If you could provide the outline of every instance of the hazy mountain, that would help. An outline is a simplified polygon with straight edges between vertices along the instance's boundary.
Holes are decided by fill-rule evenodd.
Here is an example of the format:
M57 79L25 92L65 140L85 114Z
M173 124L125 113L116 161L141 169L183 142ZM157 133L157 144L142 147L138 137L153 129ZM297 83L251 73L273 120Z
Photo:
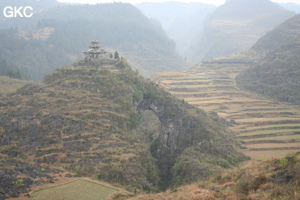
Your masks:
M296 13L300 13L300 4L292 3L279 3L279 5L280 5L288 10L292 11Z
M257 54L262 55L263 55L289 42L289 41L293 41L295 39L300 36L300 15L297 15L287 20L283 23L278 26L273 30L269 32L258 40L253 46L250 50L251 51L257 52Z
M190 48L191 58L195 61L206 60L247 50L263 35L287 19L294 15L294 13L285 9L278 5L267 0L227 0L225 4L219 7L215 12L208 16L205 22L205 26L202 34L200 34L198 38Z
M266 56L257 62L254 66L240 74L237 78L237 83L238 87L264 95L282 101L290 102L299 105L300 103L300 89L299 85L300 69L299 65L300 61L300 15L291 18L263 37L256 43L250 51Z
M175 2L171 2L155 3L142 3L135 6L142 11L147 17L157 20L162 26L167 33L170 38L175 41L177 51L179 51L181 55L185 56L187 48L191 45L192 40L199 34L203 27L203 22L206 16L210 13L214 11L216 7L212 5L190 2L192 3Z
M182 70L186 65L183 59L181 59L175 51L175 45L167 36L160 26L155 26L136 8L130 4L116 3L110 4L84 5L61 6L35 14L32 18L23 18L9 19L0 23L0 25L10 25L6 28L13 28L2 32L0 51L2 56L8 61L22 68L26 68L34 80L41 79L45 73L49 73L57 66L75 61L83 57L82 51L84 51L91 40L100 40L102 45L109 49L118 50L121 54L126 56L134 66L139 69L145 74L150 74L157 71L178 70ZM19 29L15 29L16 25Z
M244 155L238 151L239 140L223 125L219 124L217 116L210 116L203 111L175 98L152 82L145 79L132 70L125 60L108 60L103 64L97 64L93 61L87 59L69 66L65 66L46 76L43 82L29 84L9 95L9 98L0 98L0 164L13 169L18 167L16 160L49 167L61 166L83 176L91 176L105 181L119 183L131 191L135 187L140 189L156 191L158 187L163 188L170 184L177 185L205 178L223 168L228 168L245 159ZM0 173L9 173L7 170Z

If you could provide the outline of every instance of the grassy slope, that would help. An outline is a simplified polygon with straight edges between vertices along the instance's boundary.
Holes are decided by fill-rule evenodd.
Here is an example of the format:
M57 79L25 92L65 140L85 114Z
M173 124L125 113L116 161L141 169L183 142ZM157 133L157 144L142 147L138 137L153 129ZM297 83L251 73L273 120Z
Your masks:
M14 92L18 89L22 87L26 84L30 82L22 80L10 78L8 77L0 76L0 95L6 95L10 93Z
M130 130L135 126L135 111L131 105L133 88L128 84L121 84L125 79L120 78L122 71L113 66L108 69L103 68L98 70L83 66L78 66L74 69L61 69L46 77L46 83L27 85L13 94L11 103L6 102L1 108L2 116L2 122L7 121L9 126L2 125L2 138L7 134L16 135L9 143L1 147L1 152L8 148L8 155L13 144L18 146L15 156L26 158L31 162L52 164L58 163L67 169L84 176L93 176L106 181L123 183L125 185L133 185L140 186L139 180L148 180L145 176L151 176L150 181L158 181L155 163L144 144L138 142L137 138L130 134ZM21 118L26 123L17 125ZM129 75L136 76L133 72L129 71ZM93 89L101 90L101 96L97 91ZM14 130L20 133L14 133Z

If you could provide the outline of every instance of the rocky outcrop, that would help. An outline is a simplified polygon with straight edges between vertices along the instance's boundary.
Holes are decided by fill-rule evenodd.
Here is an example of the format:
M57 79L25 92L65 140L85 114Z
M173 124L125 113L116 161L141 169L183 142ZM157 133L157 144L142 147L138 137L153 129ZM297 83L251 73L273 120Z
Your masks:
M151 147L151 154L157 159L157 163L161 173L161 178L169 180L174 178L174 171L173 167L179 160L184 151L198 146L199 143L202 143L203 149L197 149L198 154L211 154L217 158L229 160L229 155L233 155L234 160L243 160L245 157L235 149L237 142L235 136L226 129L225 126L215 121L203 111L175 98L171 95L163 92L150 93L145 93L143 100L137 105L137 112L139 115L146 110L150 110L156 114L161 124L161 130L158 138L153 143ZM197 167L196 172L204 174L211 171L205 167ZM210 142L215 141L215 145ZM223 150L224 154L220 154ZM231 164L234 164L232 159ZM194 158L190 158L192 161L196 156Z

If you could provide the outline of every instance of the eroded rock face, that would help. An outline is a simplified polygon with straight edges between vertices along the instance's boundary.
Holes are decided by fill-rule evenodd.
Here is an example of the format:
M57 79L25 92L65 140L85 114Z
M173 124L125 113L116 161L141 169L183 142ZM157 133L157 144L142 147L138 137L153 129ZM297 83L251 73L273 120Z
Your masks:
M159 119L161 123L161 131L158 138L156 140L152 145L151 150L152 155L157 159L157 163L161 173L162 179L172 179L172 172L174 165L185 150L196 147L199 155L206 154L221 158L226 160L228 155L234 154L237 155L237 150L233 147L235 144L234 140L230 134L224 130L224 126L217 123L203 111L179 100L174 100L171 95L147 95L147 93L137 107L137 113L140 114L147 110L153 111ZM195 170L199 171L200 168L207 169L207 167L199 167L197 162L189 162L198 165ZM218 155L218 152L223 152L223 155ZM202 144L202 146L198 148L198 144ZM189 161L195 158L190 158ZM241 159L243 156L239 155Z
M190 117L183 119L185 114L184 111L180 110L176 107L170 108L162 102L158 101L162 99L152 99L145 99L138 105L137 110L138 114L140 114L146 110L150 110L154 112L158 117L161 123L161 131L158 140L158 145L152 148L154 154L153 156L158 160L158 164L162 174L169 176L171 169L175 162L176 157L187 147L191 146L193 143L188 142L184 144L183 140L193 136L190 134L188 134L188 131L191 126L194 120ZM185 121L185 128L183 125L182 121ZM174 112L173 115L169 113Z

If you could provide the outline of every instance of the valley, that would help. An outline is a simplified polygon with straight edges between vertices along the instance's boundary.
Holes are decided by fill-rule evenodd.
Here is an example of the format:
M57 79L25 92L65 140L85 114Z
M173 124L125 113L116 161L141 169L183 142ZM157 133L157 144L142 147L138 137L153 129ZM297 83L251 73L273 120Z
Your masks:
M200 64L194 66L189 70L183 73L173 72L164 72L154 75L153 78L157 83L166 89L178 98L209 112L215 112L226 120L229 125L231 130L243 141L246 149L242 152L254 159L263 159L273 157L279 158L284 155L295 152L300 151L300 107L287 103L280 103L262 96L241 90L235 86L235 76L248 67L237 64Z

